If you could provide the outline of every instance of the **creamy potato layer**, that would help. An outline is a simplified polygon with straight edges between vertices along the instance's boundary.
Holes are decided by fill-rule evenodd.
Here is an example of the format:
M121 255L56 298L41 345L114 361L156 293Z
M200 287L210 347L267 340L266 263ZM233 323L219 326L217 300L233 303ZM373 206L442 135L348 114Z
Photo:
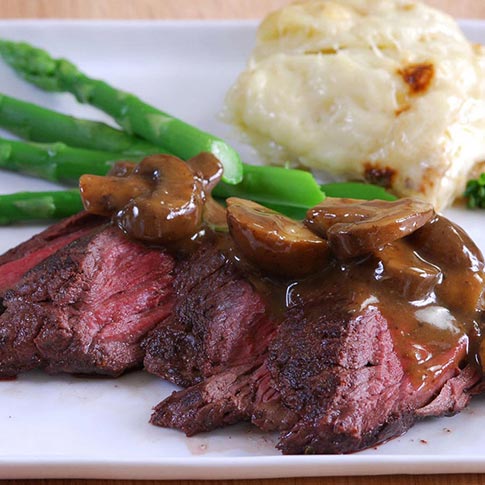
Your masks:
M467 180L485 159L485 50L467 41L452 18L421 3L405 0L309 0L294 3L268 16L258 30L257 43L247 67L228 94L227 105L230 119L246 133L250 140L270 163L281 164L290 161L346 179L366 180L383 184L400 196L417 196L430 202L438 209L444 208L463 192Z

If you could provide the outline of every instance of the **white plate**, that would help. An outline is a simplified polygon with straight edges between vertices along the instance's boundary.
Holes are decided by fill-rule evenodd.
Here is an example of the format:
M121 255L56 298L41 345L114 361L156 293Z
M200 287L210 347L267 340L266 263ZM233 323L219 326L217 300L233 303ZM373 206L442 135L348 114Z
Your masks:
M444 473L485 472L485 409L483 398L477 398L468 409L453 418L431 419L418 424L405 435L375 449L348 456L281 456L274 447L275 436L263 434L248 425L240 425L189 439L181 433L154 427L148 424L151 407L169 394L174 387L140 371L116 380L94 380L69 377L49 377L36 372L21 376L15 381L0 382L0 478L148 478L153 479L264 478L268 477L411 473ZM254 38L255 22L108 22L0 21L1 37L25 40L46 48L55 55L68 57L93 76L107 79L114 85L136 93L150 103L230 140L239 147L235 134L218 119L225 92L243 67ZM95 110L78 105L68 96L43 93L16 78L8 68L0 64L0 91L68 113L107 120ZM485 212L453 210L447 214L463 226L485 251ZM55 188L53 184L0 172L0 193ZM0 253L38 231L39 227L13 227L0 229ZM472 40L485 42L485 22L467 21L462 25ZM247 161L255 155L246 147L240 147Z

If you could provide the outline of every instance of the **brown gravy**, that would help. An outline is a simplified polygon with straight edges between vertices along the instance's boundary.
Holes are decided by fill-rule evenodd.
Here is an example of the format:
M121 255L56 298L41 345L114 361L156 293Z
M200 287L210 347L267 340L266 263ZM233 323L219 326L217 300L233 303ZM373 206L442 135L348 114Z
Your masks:
M453 372L457 361L462 368L471 363L481 372L480 358L482 295L484 283L483 258L480 251L466 233L442 216L435 216L431 221L412 235L389 244L369 255L344 261L332 258L322 270L301 279L281 278L267 275L248 261L234 247L229 236L219 236L220 245L227 258L236 263L267 301L268 307L275 318L283 320L287 309L298 306L309 312L314 311L311 302L326 294L335 295L335 303L338 307L340 295L346 295L345 301L347 312L362 312L375 305L388 322L395 348L415 390L419 390L447 373Z

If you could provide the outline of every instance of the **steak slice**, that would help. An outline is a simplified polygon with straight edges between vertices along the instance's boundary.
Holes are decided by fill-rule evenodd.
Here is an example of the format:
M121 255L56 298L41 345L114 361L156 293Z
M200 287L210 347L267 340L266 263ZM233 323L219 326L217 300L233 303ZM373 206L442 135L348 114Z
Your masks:
M150 422L158 426L174 428L181 430L189 436L246 420L250 416L249 409L254 391L251 380L252 373L255 369L248 364L229 369L211 377L198 384L174 393L155 407Z
M90 232L96 227L105 222L105 219L89 214L86 212L81 212L50 227L0 256L0 298L7 289L12 288L25 273L43 260L53 254L66 245Z
M51 373L63 372L117 376L129 369L140 366L144 355L140 345L141 340L156 324L170 313L172 305L172 281L173 259L167 252L130 241L118 230L110 226L104 227L71 243L30 270L13 289L6 291L3 304L6 310L0 318L0 376L11 376L36 367L44 368Z
M451 415L463 409L471 397L466 391L474 386L480 378L479 372L471 366L460 369L466 350L466 341L458 339L456 344L429 361L429 368L439 364L441 372L425 380L425 386L417 386L403 362L402 352L397 351L392 319L385 317L380 309L372 304L365 306L365 295L353 291L334 293L291 309L276 335L266 340L269 346L269 357L263 361L229 368L181 391L175 392L155 407L151 419L152 424L181 430L190 436L242 421L250 421L264 431L282 431L278 446L285 454L318 453L348 453L364 449L402 434L418 419L428 416ZM363 309L356 313L356 306Z
M466 392L481 378L478 370L471 367L460 369L466 354L467 340L459 338L450 346L433 355L417 378L406 364L406 353L414 351L411 340L404 349L396 337L396 319L374 304L366 305L364 295L356 301L356 287L346 292L339 288L338 293L330 291L318 301L290 310L270 348L268 363L275 385L285 405L300 416L298 422L282 435L277 447L287 454L304 453L346 453L358 451L400 435L420 417L454 414L465 407L470 397ZM356 304L365 306L359 313L355 311ZM432 367L438 367L440 372L431 373Z
M143 344L146 354L144 363L146 370L179 385L188 386L199 382L204 378L221 372L230 367L235 367L247 363L262 362L262 356L276 328L276 323L267 311L265 301L249 280L224 253L222 249L224 242L217 238L213 241L206 243L188 259L177 266L174 279L175 301L173 313L153 330Z
M182 386L191 386L184 390L177 392L155 407L151 420L151 424L179 429L190 435L211 430L237 422L250 420L266 431L284 429L296 421L294 414L281 403L278 394L272 386L269 372L264 362L268 346L275 334L277 323L268 310L265 299L250 279L241 272L223 249L228 242L216 239L200 248L195 254L177 267L174 283L176 299L173 313L150 334L143 344L146 351L145 368L149 371Z
M192 436L198 433L210 431L228 425L244 421L251 421L264 431L286 430L297 422L297 415L282 404L279 394L271 385L271 378L265 363L261 364L248 364L231 368L206 379L200 383L183 390L174 393L155 407L150 422L158 426L173 428L181 430L188 436Z

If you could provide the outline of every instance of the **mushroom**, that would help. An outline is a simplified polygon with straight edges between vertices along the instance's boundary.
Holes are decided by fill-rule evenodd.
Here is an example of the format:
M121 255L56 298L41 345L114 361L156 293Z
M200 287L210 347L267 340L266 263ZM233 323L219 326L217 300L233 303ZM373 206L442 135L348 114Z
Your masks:
M125 177L131 174L138 164L130 161L117 161L108 173L109 176Z
M198 155L190 159L186 162L200 180L203 185L205 193L208 195L221 179L223 172L223 168L219 160L210 152L203 152Z
M444 269L445 278L442 283L436 290L437 294L446 302L447 307L454 310L473 311L477 309L482 310L484 306L483 298L485 277L484 272L484 261L481 252L465 231L441 215L436 215L431 221L412 235L410 241L415 249L429 261Z
M114 222L127 234L137 239L161 243L168 243L193 236L201 228L203 207L206 197L204 190L204 183L209 187L216 182L217 175L213 171L208 178L209 182L203 182L187 163L171 155L152 155L145 158L134 168L127 163L114 170L114 175L103 177L88 175L81 176L80 185L84 205L89 212L107 216L113 215ZM223 170L219 168L217 173L219 178Z
M369 201L328 198L323 202L307 212L305 223L313 232L327 239L335 255L342 259L359 256L370 253L387 244L411 234L429 221L434 214L433 207L429 204L415 199L401 199L393 202L377 200Z
M434 290L443 280L443 275L439 267L425 260L416 253L412 244L406 239L402 239L387 245L377 251L375 255L379 260L379 264L375 272L375 280L382 282L392 291L400 293L407 301L413 301L424 300L430 296Z
M203 186L205 197L205 202L203 212L203 218L205 223L213 229L220 231L227 231L226 211L224 207L214 200L211 194L213 189L221 179L223 171L223 167L217 158L211 152L203 152L198 155L190 159L186 162L191 168L199 179Z
M293 277L300 277L319 270L323 268L329 258L329 250L328 243L305 227L303 223L292 220L283 215L254 202L237 198L228 198L227 203L227 219L230 233L237 247L245 257L263 270L277 275Z

